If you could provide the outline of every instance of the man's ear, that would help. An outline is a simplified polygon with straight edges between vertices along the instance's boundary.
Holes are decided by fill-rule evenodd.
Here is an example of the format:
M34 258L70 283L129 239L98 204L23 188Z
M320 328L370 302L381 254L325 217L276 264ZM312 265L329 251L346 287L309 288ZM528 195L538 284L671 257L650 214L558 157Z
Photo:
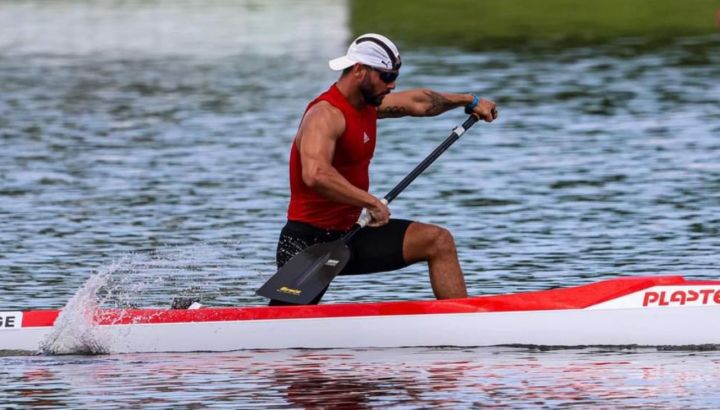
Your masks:
M356 79L361 79L365 76L366 71L365 67L361 64L360 63L356 63L353 67L353 68L352 72Z

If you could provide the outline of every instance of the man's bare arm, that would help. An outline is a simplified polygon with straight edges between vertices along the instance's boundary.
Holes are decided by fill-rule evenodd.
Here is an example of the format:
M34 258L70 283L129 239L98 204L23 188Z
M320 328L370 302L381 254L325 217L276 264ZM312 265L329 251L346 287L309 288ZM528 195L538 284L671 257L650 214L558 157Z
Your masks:
M411 90L389 94L384 98L382 103L378 108L378 118L396 118L406 116L425 117L438 115L455 108L466 106L473 101L474 96L470 94L442 93L428 89L415 89ZM481 118L489 122L493 120L497 115L492 113L495 109L495 104L489 100L480 99L474 111Z
M387 221L389 214L387 208L379 199L367 192L353 185L332 166L332 161L337 140L341 137L345 129L345 120L341 111L327 103L321 102L311 108L306 114L298 131L295 142L298 146L301 158L303 182L308 186L330 200L355 206L367 208L378 221Z

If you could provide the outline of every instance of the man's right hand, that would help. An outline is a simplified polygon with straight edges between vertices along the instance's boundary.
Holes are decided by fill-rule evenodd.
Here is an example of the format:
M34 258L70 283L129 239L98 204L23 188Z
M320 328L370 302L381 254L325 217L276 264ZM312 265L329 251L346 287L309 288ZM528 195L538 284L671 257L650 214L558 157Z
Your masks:
M390 215L390 211L388 205L384 202L378 199L377 199L373 206L367 208L369 213L371 217L371 220L368 224L368 226L373 227L377 227L385 225L389 222Z

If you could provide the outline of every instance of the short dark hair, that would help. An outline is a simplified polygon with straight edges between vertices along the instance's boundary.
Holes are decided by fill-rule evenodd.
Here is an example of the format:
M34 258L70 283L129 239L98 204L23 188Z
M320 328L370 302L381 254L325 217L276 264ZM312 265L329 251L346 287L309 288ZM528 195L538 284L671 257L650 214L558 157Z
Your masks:
M346 68L342 71L342 76L344 76L350 73L352 70L354 66L355 65L353 65Z

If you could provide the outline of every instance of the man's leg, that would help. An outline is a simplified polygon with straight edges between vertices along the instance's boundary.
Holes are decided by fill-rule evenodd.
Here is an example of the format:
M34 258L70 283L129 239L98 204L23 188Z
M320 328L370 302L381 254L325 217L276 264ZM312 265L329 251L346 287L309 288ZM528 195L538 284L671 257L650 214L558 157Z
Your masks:
M424 261L428 261L430 280L434 294L437 299L467 298L467 291L462 271L458 259L456 247L452 235L447 229L434 225L413 222L406 230L403 245L403 257L408 264Z

